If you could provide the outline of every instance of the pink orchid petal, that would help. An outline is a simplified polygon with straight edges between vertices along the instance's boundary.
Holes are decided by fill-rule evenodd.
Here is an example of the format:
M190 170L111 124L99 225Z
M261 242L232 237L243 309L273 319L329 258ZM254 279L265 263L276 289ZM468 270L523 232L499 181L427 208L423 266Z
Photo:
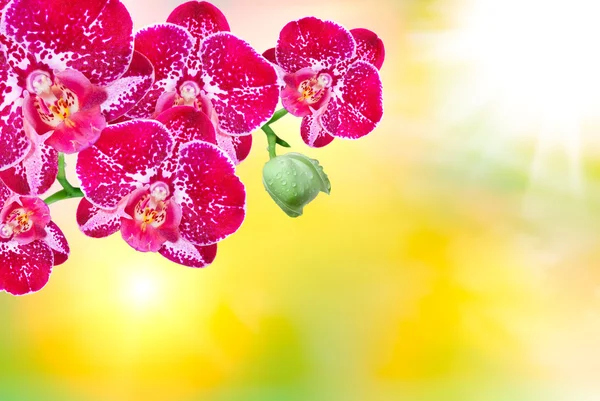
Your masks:
M54 266L57 266L63 263L68 259L70 252L69 246L66 238L63 233L60 229L54 222L50 222L46 228L46 232L47 234L43 241L49 246L53 253L54 257Z
M2 210L3 209L6 202L12 195L13 194L11 190L5 185L1 179L0 180L0 210Z
M51 146L56 150L68 154L79 152L92 146L98 139L102 131L106 125L106 121L100 110L100 106L96 106L85 110L80 110L68 118L69 122L65 121L57 126L50 137L46 140L46 144Z
M363 61L358 61L351 65L345 76L338 82L327 107L321 118L321 123L326 131L330 132L333 136L351 139L357 139L371 132L382 118L383 111L382 92L382 84L377 69L372 65Z
M56 80L61 85L67 88L74 93L77 97L80 109L88 109L97 106L106 101L107 97L106 91L102 88L94 84L83 74L79 71L71 69L67 69L67 70L55 73Z
M144 55L153 64L155 75L155 81L148 92L133 109L126 114L130 117L137 118L149 118L153 116L157 101L162 94L167 91L174 91L179 80L183 75L185 64L193 45L193 40L188 31L178 25L170 24L156 24L137 32L135 38L135 50Z
M53 252L50 248L44 241L39 240L24 244L20 244L15 241L0 242L0 289L4 290L14 295L22 295L37 291L44 287L48 281L54 262Z
M333 141L334 137L329 134L322 126L320 122L320 115L317 113L305 116L302 120L301 127L301 135L304 142L311 147L318 148L324 147Z
M2 149L0 152L0 170L4 170L17 164L26 156L30 149L31 145L23 129L22 105L17 101L21 96L22 91L17 84L17 78L8 67L6 58L4 52L0 52L0 95L2 96L0 102L0 142Z
M117 79L126 71L131 59L133 44L133 26L131 18L124 5L118 0L84 0L80 1L52 0L14 0L8 5L3 22L6 27L6 34L17 43L22 43L30 53L34 54L37 60L46 64L51 68L61 71L70 68L80 71L95 84L107 84Z
M190 106L178 106L167 109L155 118L165 125L173 134L173 138L177 144L181 144L195 140L199 140L216 144L215 134L215 130L213 125L209 118L202 112Z
M102 104L102 111L109 122L113 121L122 116L134 107L146 94L154 82L154 69L150 61L141 53L135 51L133 57L132 61L126 73L106 88L108 97L107 101Z
M216 144L215 130L213 124L204 113L189 106L178 106L167 109L157 116L157 120L165 125L165 126L173 135L175 146L170 156L163 163L160 169L163 175L170 177L176 170L178 166L178 154L179 146L190 141L199 140L211 143Z
M330 70L340 63L350 59L354 56L356 49L356 44L350 32L341 26L331 21L323 21L314 17L308 17L288 23L280 33L276 49L277 64L289 73L293 73L303 68L310 67L317 72L325 69Z
M263 57L273 64L277 64L275 49L276 48L270 48L263 52L262 55Z
M42 142L31 141L32 147L27 156L17 165L7 170L0 172L0 177L11 190L22 195L37 195L42 194L48 190L55 181L58 171L58 154L56 150Z
M220 150L214 145L205 142L195 141L183 145L180 150L180 167L175 185L174 196L182 208L182 219L180 227L181 236L196 245L209 245L217 242L233 233L240 227L245 215L245 187L235 174L235 167L231 160Z
M361 28L357 28L350 31L357 44L356 52L358 57L362 60L374 65L378 70L382 67L385 57L385 50L383 42L375 33L367 29Z
M230 30L228 22L222 12L215 6L207 2L194 1L190 1L181 5L174 9L167 19L167 22L181 26L187 29L195 40L187 64L187 68L190 74L195 74L201 71L202 65L200 48L203 40L208 36L214 33Z
M225 152L236 165L239 164L246 159L250 152L252 144L252 135L240 136L231 136L217 131L216 138L218 147Z
M85 198L82 198L77 208L76 217L80 230L86 235L95 238L102 238L113 234L120 229L120 221L122 214L124 203L113 209L102 209L95 206Z
M81 189L89 200L96 206L107 209L114 209L121 199L136 189L147 183L157 173L157 168L167 156L172 148L173 142L170 132L159 122L147 120L135 120L127 122L109 126L103 131L99 140L91 147L81 152L78 156L76 171L81 182Z
M204 40L201 49L203 68L202 80L204 84L203 89L210 100L218 117L219 127L222 131L231 135L243 135L248 134L262 125L273 115L279 98L279 88L277 74L273 66L253 49L249 44L229 33L218 33L210 36Z
M217 244L202 246L195 245L188 241L182 238L181 238L176 242L166 242L159 251L160 254L171 261L188 267L201 268L211 264L215 259L217 251Z

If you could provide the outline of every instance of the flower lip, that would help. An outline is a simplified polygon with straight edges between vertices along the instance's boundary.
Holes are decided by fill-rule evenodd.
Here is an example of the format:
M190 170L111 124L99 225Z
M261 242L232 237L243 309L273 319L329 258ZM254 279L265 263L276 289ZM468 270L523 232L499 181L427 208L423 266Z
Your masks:
M50 216L48 207L41 199L30 197L19 197L10 202L6 203L0 215L0 238L7 240L13 239L21 243L28 243L45 236L45 228L50 222Z
M330 97L331 88L334 82L333 76L327 72L315 72L312 68L308 67L300 70L293 74L288 74L283 78L286 84L281 93L283 106L294 116L303 117L310 114L312 110L320 109L327 103Z

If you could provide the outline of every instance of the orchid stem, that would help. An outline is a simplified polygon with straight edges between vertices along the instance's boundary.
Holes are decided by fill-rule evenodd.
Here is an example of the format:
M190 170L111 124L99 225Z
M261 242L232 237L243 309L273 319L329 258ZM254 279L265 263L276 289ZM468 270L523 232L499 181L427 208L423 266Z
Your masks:
M270 126L273 123L285 116L289 112L285 109L280 109L274 113L273 117L264 125L260 128L266 133L268 144L268 150L270 159L277 157L276 152L276 145L289 148L290 146L287 142L276 135L276 134Z
M84 196L80 188L72 186L66 177L65 166L65 161L63 153L58 153L58 167L57 180L63 188L63 189L53 194L44 200L46 204L50 205L51 204L61 200L72 198L79 198Z
M80 198L84 196L84 195L80 188L73 188L73 191L69 192L63 189L55 193L44 200L44 201L48 206L58 201L73 198Z
M275 133L270 127L269 125L265 125L261 128L265 133L267 135L268 147L269 158L272 159L276 157L277 157L276 150L277 135Z

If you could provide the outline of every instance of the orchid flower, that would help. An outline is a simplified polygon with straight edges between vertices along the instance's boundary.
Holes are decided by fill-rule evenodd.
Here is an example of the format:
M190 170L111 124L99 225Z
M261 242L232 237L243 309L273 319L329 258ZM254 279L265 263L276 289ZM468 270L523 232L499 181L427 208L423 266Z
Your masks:
M65 262L69 254L69 247L63 234L56 224L51 221L49 208L42 200L36 197L18 195L12 191L0 180L0 289L15 295L22 295L40 290L48 281L52 268Z
M350 139L357 139L370 133L382 118L383 111L382 96L382 86L378 71L382 66L385 55L383 43L376 34L366 29L356 29L349 31L334 22L321 20L313 17L307 17L287 24L281 31L276 48L267 50L263 55L277 66L284 83L281 93L281 97L284 108L292 115L302 118L301 135L305 143L313 147L324 147L336 137Z
M11 189L22 194L39 194L46 191L56 176L57 152L73 153L83 150L95 142L106 125L131 109L147 91L153 81L153 67L144 56L133 52L133 25L129 13L119 0L74 0L63 6L53 0L14 0L3 6L0 25L0 87L2 98L0 107L0 143L7 144L0 157L0 175Z
M227 155L214 144L215 132L211 121L201 112L189 106L178 106L167 110L158 117L158 121L141 119L117 124L105 128L99 140L91 147L79 153L76 169L86 198L81 201L77 213L77 219L82 231L91 237L105 237L120 230L124 240L136 250L144 252L158 252L168 259L187 266L202 267L212 262L216 254L216 243L235 232L245 217L245 188L235 173L235 166Z
M250 133L266 122L273 114L278 101L278 79L274 67L247 43L228 32L229 26L225 17L219 9L209 3L194 0L180 5L169 16L166 24L153 25L137 33L135 37L135 49L146 56L153 64L156 75L156 82L146 96L128 115L133 118L152 118L168 108L178 105L188 105L203 111L215 126L217 143L237 164L246 158L250 150L252 141Z

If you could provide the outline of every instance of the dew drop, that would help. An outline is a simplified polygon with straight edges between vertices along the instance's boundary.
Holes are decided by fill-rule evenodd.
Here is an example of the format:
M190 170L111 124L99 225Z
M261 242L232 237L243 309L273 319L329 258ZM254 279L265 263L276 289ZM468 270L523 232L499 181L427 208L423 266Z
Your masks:
M284 180L280 183L284 186L287 185L287 181Z

